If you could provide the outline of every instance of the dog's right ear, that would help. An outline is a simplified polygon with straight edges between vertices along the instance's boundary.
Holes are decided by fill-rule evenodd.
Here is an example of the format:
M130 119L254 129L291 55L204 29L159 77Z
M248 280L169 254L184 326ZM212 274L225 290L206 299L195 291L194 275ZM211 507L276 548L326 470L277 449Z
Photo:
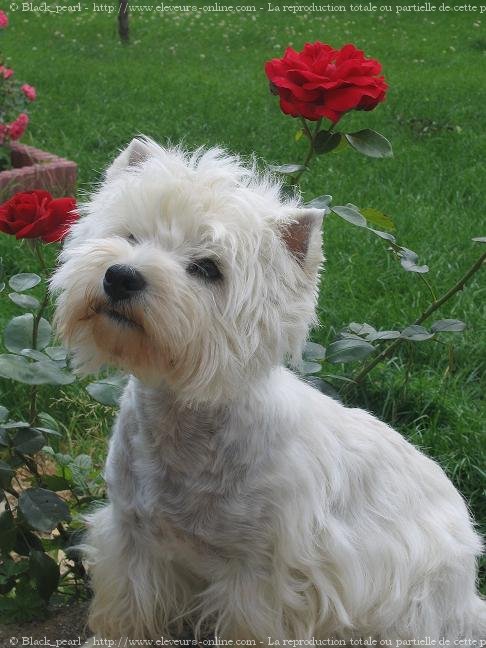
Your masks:
M105 176L109 180L115 177L130 167L136 167L152 156L152 152L148 141L144 139L134 138L130 143L115 159L106 171Z

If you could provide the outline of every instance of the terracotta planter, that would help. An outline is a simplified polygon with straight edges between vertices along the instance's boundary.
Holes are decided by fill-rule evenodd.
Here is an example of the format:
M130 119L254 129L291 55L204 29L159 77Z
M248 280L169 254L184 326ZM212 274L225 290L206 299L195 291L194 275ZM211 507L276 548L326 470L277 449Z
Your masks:
M76 188L77 165L75 163L27 145L13 143L11 156L13 169L0 172L0 202L5 201L15 193L21 191L29 191L35 189L42 189L48 191L55 197L64 196L74 196Z

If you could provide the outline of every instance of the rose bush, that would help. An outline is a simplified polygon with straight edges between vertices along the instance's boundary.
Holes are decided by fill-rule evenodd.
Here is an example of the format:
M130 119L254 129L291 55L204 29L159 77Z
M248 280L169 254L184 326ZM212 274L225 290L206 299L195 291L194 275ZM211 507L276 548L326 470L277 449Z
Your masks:
M79 543L83 525L78 515L87 511L94 501L103 496L104 488L102 477L87 454L75 454L63 441L66 427L47 412L39 411L40 393L47 386L56 386L56 398L60 397L59 388L77 381L71 370L66 350L54 344L52 327L48 319L49 305L47 283L50 272L44 254L44 243L63 239L76 216L74 199L70 197L53 200L47 191L38 190L17 195L0 207L2 230L9 235L28 240L28 245L22 240L16 244L23 247L20 258L32 250L39 263L39 274L24 272L3 278L0 263L0 308L4 313L4 302L24 312L14 316L5 324L1 337L4 349L0 351L0 378L24 393L15 414L10 414L4 403L0 405L0 622L31 619L47 615L50 598L56 593L56 603L71 601L73 596L86 596L85 573L79 554L71 547ZM108 384L90 385L86 388L111 404L109 397L117 388L112 379Z
M9 234L15 235L17 239L24 238L39 238L44 242L48 243L62 240L73 222L77 219L76 203L73 197L66 197L53 199L50 193L43 190L34 190L29 192L16 193L11 199L0 205L0 231Z
M31 85L15 80L14 69L4 66L0 56L0 170L11 168L10 143L21 138L27 128L29 121L27 110L28 105L36 100L36 89ZM8 17L4 12L0 12L0 29L8 26Z
M338 50L323 42L306 43L301 52L296 52L292 47L287 48L283 57L270 60L265 64L265 72L271 84L272 91L280 96L280 105L283 112L294 117L301 117L314 121L324 117L336 124L349 110L371 110L385 99L388 86L383 76L379 76L381 72L381 65L377 60L366 57L363 51L349 43Z

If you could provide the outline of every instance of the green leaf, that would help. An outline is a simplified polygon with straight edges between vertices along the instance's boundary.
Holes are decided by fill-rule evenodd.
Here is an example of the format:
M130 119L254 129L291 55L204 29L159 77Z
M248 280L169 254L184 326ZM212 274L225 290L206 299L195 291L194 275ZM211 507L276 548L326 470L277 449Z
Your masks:
M22 292L26 290L30 289L37 285L41 282L41 277L36 274L30 273L21 273L11 277L9 281L9 286L16 292Z
M311 376L304 380L322 393L334 399L335 400L340 401L339 395L335 388L329 383L319 378Z
M79 454L81 455L77 455L74 459L74 464L79 467L82 471L89 471L92 467L92 461L90 456L85 454Z
M429 272L429 267L426 265L418 265L410 259L406 257L402 257L400 260L402 267L407 271L421 274Z
M58 437L62 437L62 434L56 430L55 430L48 428L35 426L33 429L37 430L42 433L45 434Z
M400 337L401 334L400 331L388 330L382 331L377 331L368 335L367 336L367 341L372 342L382 340L396 339Z
M63 477L56 475L45 475L41 478L43 482L48 489L54 491L59 491L70 490L70 483Z
M33 340L33 334L34 318L31 312L27 314L13 318L7 325L4 332L4 342L6 349L17 354L24 349L30 349L34 347ZM39 350L47 346L51 338L52 331L51 326L47 320L41 318L39 322L36 348Z
M435 322L431 325L431 331L436 332L462 332L466 328L466 324L462 321L457 319L443 319Z
M34 385L39 384L55 384L62 385L69 384L75 381L76 377L72 374L63 370L55 363L51 361L35 362L31 362L23 356L10 354L2 354L0 357L0 377L11 379L22 383Z
M15 543L17 532L14 519L12 513L7 510L0 512L0 550L6 553L12 550ZM8 563L5 561L1 569L4 574L5 572L5 568Z
M70 521L71 518L67 504L61 498L51 491L41 488L29 488L21 493L19 499L19 507L25 519L31 527L39 531L48 532L52 531L61 521Z
M14 547L15 552L21 555L26 556L30 555L30 552L32 549L43 550L43 546L40 538L30 531L22 527L18 529L18 531Z
M29 423L28 423L24 421L9 421L7 422L2 424L2 427L6 429L10 429L23 428L29 427Z
M369 157L376 158L382 158L393 157L393 152L391 144L384 136L371 129L364 129L354 133L344 135L351 146L360 153Z
M60 575L59 567L55 561L44 552L33 550L30 555L30 572L36 583L37 589L41 597L46 601L48 601L53 592L57 589L59 583Z
M404 247L400 247L400 256L401 254L400 262L402 266L406 271L418 273L425 273L429 271L429 267L426 265L418 265L418 255L413 251L409 249Z
M54 347L45 347L44 351L50 358L52 360L57 362L66 360L67 355L67 351L64 347L60 346Z
M313 342L307 341L304 348L303 355L304 359L309 361L324 360L326 355L326 349L321 345Z
M435 336L428 332L424 327L417 325L410 325L404 329L401 333L400 337L407 340L412 341L422 341L433 338Z
M17 293L11 293L8 295L12 302L18 306L25 309L36 309L40 306L40 302L34 297L28 295L24 295Z
M372 232L377 236L383 239L396 243L396 240L394 236L388 232L385 232L371 228L368 227L368 230Z
M319 373L322 369L322 365L316 362L310 362L304 361L302 367L302 374L306 375L311 374Z
M475 237L471 239L475 242L486 243L486 237Z
M44 427L54 430L59 431L59 425L57 421L48 413L44 412L40 412L37 417Z
M330 209L329 209L332 199L332 195L323 195L315 198L305 205L307 207L322 209L329 213Z
M345 339L355 339L359 340L363 338L360 335L344 330L339 333L340 338Z
M43 352L33 349L26 349L28 348L20 350L20 355L24 356L31 359L41 361L49 361L49 357L44 354Z
M374 351L374 347L370 343L360 339L351 339L347 338L332 343L327 349L327 360L334 364L351 362L363 359L364 358Z
M0 422L4 421L7 419L9 412L9 410L3 406L0 405Z
M45 438L43 434L34 428L21 428L16 434L12 441L12 444L15 450L22 454L33 454L39 451L45 444Z
M372 326L366 323L360 323L352 322L346 327L349 331L358 335L361 336L376 332L376 329Z
M119 375L108 378L88 384L86 388L87 391L93 399L105 405L112 406L117 406L127 380L126 376L121 374Z
M11 480L15 473L15 471L6 463L0 460L0 488L7 489L10 485Z
M366 219L362 215L356 207L349 205L343 206L335 206L330 210L343 219L357 226L362 227L367 227Z
M276 172L282 174L291 174L303 171L307 168L303 165L297 164L285 164L280 166L270 165L269 167L271 171Z
M319 155L330 152L339 146L342 137L341 133L332 133L325 130L321 130L317 135L314 141L314 149L315 153Z
M394 224L392 220L389 216L378 210L374 208L364 208L359 210L369 223L370 223L383 229L393 231L396 229Z
M304 130L302 129L298 129L294 135L294 141L297 142L301 140L304 134Z
M73 463L73 459L70 454L56 453L55 458L57 462L60 466L66 467Z
M0 282L0 292L2 292L5 288L5 284L4 282Z
M24 560L19 561L15 560L7 559L2 566L2 572L8 577L14 577L20 574L27 572L29 568L28 561Z

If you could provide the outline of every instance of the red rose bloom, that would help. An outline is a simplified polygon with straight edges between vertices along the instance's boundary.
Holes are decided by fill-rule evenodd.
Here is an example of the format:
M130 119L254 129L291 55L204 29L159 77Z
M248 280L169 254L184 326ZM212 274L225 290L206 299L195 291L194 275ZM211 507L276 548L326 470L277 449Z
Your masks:
M9 133L10 139L15 140L19 139L23 134L28 126L29 120L27 113L21 113L16 119L16 120L9 125Z
M273 59L265 64L265 72L270 81L272 91L279 95L281 110L286 114L315 121L324 116L336 124L345 113L351 110L371 110L384 100L388 86L383 76L378 76L381 71L381 64L376 60L365 57L364 52L349 43L337 51L325 43L317 42L313 44L307 43L300 53L289 47L281 59Z
M9 79L14 73L13 69L8 68L2 65L0 65L0 73L3 77L5 79Z
M54 199L48 192L41 190L36 190L29 192L17 193L9 200L0 206L0 231L9 234L15 235L17 239L24 238L41 238L44 242L48 243L62 240L67 233L70 227L77 219L79 215L75 212L76 204L74 198L69 197Z
M31 86L28 84L24 84L21 86L21 90L24 94L28 101L32 102L35 101L36 97L36 91L35 87Z
M7 27L9 23L8 18L4 11L0 10L0 29L3 29Z

